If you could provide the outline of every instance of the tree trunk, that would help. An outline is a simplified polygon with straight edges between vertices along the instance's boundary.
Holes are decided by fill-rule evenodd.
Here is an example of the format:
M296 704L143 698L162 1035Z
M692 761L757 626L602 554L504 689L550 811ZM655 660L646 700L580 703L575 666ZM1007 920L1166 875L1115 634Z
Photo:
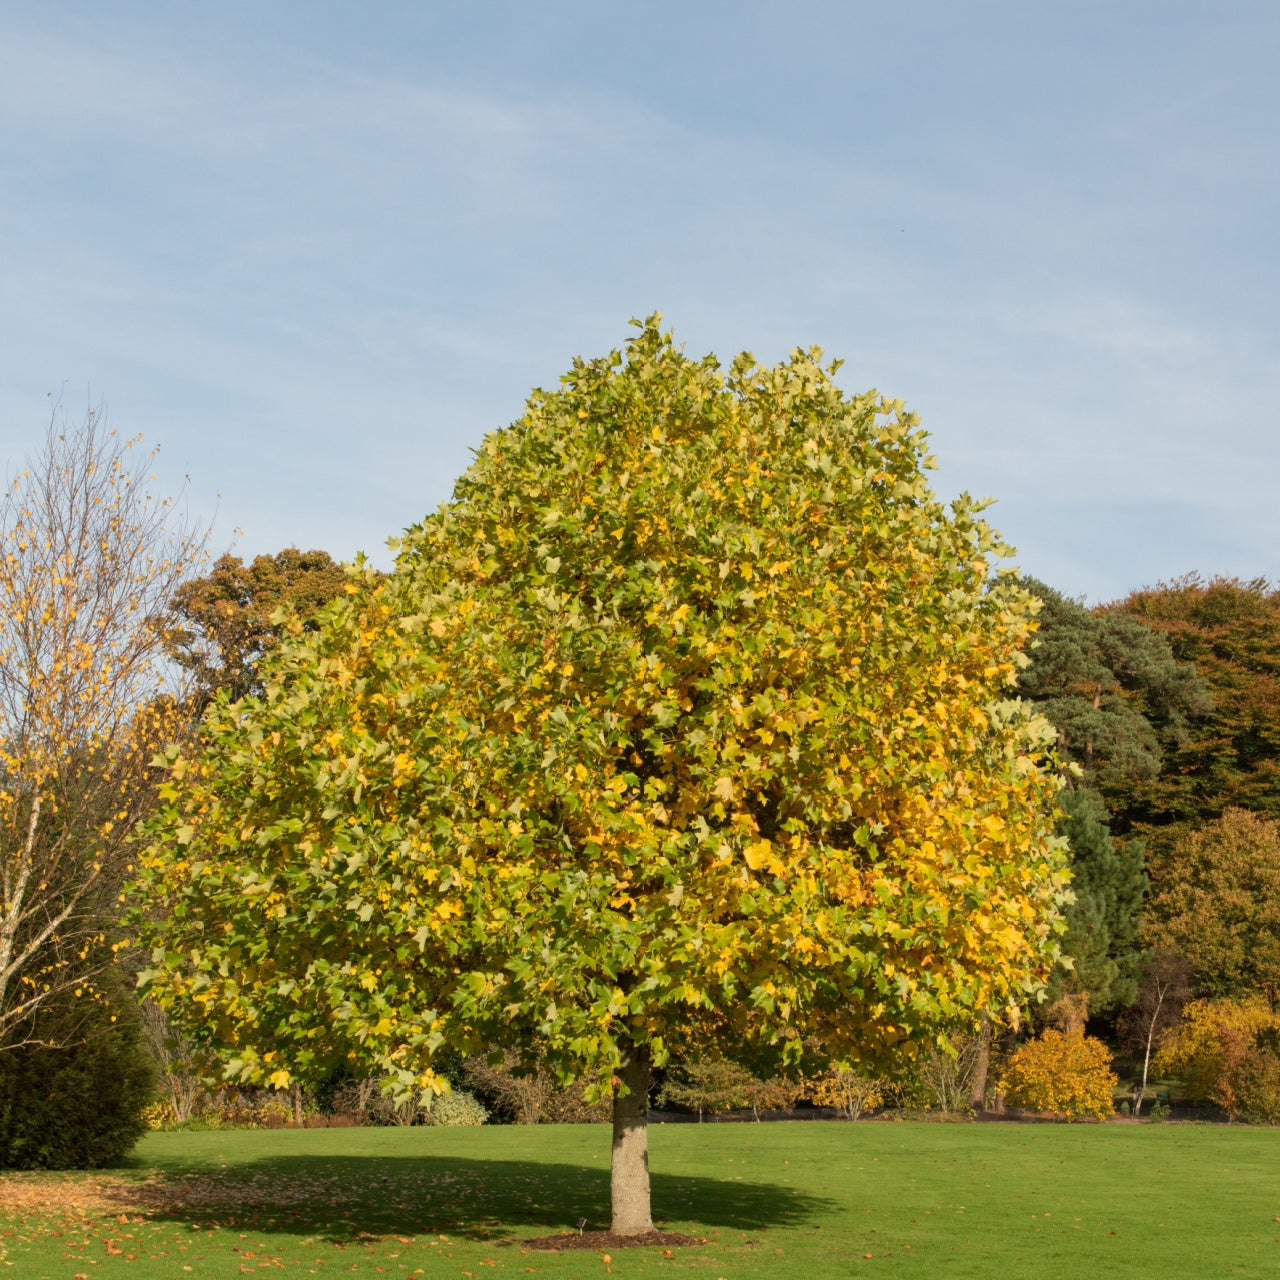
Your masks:
M1149 1069L1156 1029L1158 1024L1165 994L1165 988L1157 982L1156 990L1157 1000L1148 1025L1144 1054L1142 1078L1134 1097L1133 1115L1138 1118L1145 1098L1148 1083Z
M992 1039L992 1030L989 1017L983 1016L969 1100L970 1109L977 1112L983 1112L989 1069Z
M1092 735L1089 735L1086 740L1083 753L1083 767L1086 773L1091 772L1094 749L1094 741ZM1100 710L1102 699L1101 688L1096 688L1092 701L1094 710Z
M613 1095L613 1122L611 1188L612 1231L619 1235L638 1235L652 1230L650 1188L647 1147L647 1097L650 1079L650 1058L647 1044L628 1047L619 1069Z

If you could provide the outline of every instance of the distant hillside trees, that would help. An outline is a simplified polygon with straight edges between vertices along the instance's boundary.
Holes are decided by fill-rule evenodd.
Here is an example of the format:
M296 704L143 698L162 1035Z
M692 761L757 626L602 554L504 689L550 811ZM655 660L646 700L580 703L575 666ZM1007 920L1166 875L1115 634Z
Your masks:
M1022 583L1040 598L1039 632L1019 681L1019 694L1032 701L1057 730L1059 755L1071 768L1061 797L1057 833L1069 840L1075 901L1065 909L1068 928L1061 945L1066 963L1055 970L1051 994L1087 997L1090 1012L1112 1014L1135 1000L1142 949L1138 936L1138 918L1146 883L1143 840L1114 838L1113 831L1129 831L1139 797L1161 777L1168 758L1188 736L1192 724L1210 712L1209 692L1191 664L1177 660L1164 636L1126 615L1090 610L1033 578Z
M1203 578L1194 574L1136 592L1108 607L1105 617L1136 619L1153 634L1163 638L1177 662L1192 665L1212 698L1211 715L1191 717L1158 777L1135 792L1130 820L1140 829L1154 831L1167 827L1190 827L1216 818L1232 807L1280 818L1280 589L1261 579Z
M1231 808L1218 820L1184 832L1153 861L1154 891L1148 907L1146 931L1151 941L1180 952L1190 963L1197 988L1203 995L1241 997L1264 995L1273 1007L1280 1003L1280 824L1248 811Z
M1111 609L1091 610L1030 577L1023 584L1042 600L1037 641L1019 681L1019 694L1035 703L1057 730L1060 755L1080 769L1078 784L1096 791L1105 804L1114 831L1126 833L1150 810L1152 791L1167 774L1169 761L1190 741L1197 725L1202 725L1213 709L1212 691L1194 664L1176 653L1166 636L1140 619Z

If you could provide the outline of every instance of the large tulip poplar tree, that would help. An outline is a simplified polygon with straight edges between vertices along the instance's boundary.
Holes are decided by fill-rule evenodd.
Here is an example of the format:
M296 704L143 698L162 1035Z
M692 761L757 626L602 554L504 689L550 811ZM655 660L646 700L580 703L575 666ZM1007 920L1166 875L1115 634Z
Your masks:
M831 1057L872 1068L911 1056L952 1027L1024 1002L1044 980L1056 954L1065 861L1052 832L1056 785L1046 726L1010 695L1037 606L1026 590L991 569L1005 550L966 496L944 507L926 483L925 436L899 402L841 392L815 349L773 367L687 358L651 317L622 351L575 364L556 390L534 392L521 419L486 438L448 503L404 536L392 575L353 577L316 632L298 634L263 663L263 695L210 708L196 748L169 751L164 806L147 831L139 922L155 957L144 986L239 1079L284 1087L339 1065L390 1072L406 1089L432 1084L436 1051L510 1045L613 1097L612 1229L627 1236L651 1229L645 1118L651 1067L691 1048L754 1045L796 1063L815 1038Z

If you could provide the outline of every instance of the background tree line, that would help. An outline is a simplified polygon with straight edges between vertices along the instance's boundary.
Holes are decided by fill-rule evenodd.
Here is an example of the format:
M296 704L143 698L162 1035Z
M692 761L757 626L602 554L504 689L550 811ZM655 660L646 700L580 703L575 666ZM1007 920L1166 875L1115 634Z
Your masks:
M90 1162L111 1156L137 1131L141 1104L160 1083L177 1119L190 1114L215 1063L194 1059L152 1005L140 1014L132 993L134 959L119 950L118 909L133 867L129 833L155 800L150 756L163 742L192 729L211 705L259 692L258 666L284 634L308 629L351 579L325 552L290 548L246 562L229 553L202 565L205 534L145 488L146 459L90 415L80 427L56 417L42 450L13 482L0 510L0 776L0 874L0 1156L6 1164ZM1057 829L1070 848L1074 893L1048 1003L1032 1008L1023 1037L1057 1026L1068 1034L1088 1030L1187 1079L1191 1095L1215 1102L1230 1114L1280 1117L1280 716L1280 593L1267 582L1190 576L1090 609L1033 580L1023 581L1044 603L1018 691L1052 723L1067 773ZM839 1066L805 1086L751 1064L690 1057L668 1071L662 1097L697 1110L711 1097L746 1106L805 1097L855 1113L885 1097L931 1099L943 1109L988 1098L991 1045L980 1038L918 1066L911 1082L868 1079ZM594 1115L587 1104L564 1098L546 1069L506 1057L473 1059L457 1080L511 1119Z
M1076 900L1068 909L1064 953L1072 962L1055 976L1048 1016L1073 1008L1117 1046L1139 1056L1144 1081L1154 1051L1159 1065L1186 1078L1189 1096L1270 1121L1280 1118L1275 1037L1250 1011L1276 1008L1280 952L1279 886L1280 727L1277 676L1280 665L1280 592L1266 581L1189 575L1089 610L1036 581L1029 583L1043 601L1040 636L1020 681L1021 694L1035 702L1058 731L1060 755L1073 766L1062 796L1060 830L1070 843ZM1201 1032L1189 1040L1178 1025L1183 1014Z

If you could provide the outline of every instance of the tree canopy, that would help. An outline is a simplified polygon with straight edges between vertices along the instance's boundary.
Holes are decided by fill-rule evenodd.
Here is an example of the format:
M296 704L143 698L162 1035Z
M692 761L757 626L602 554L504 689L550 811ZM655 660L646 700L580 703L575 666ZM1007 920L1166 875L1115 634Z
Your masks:
M1063 957L1071 962L1071 969L1060 969L1052 986L1062 993L1087 995L1089 1013L1107 1015L1132 1002L1137 996L1137 976L1144 951L1138 937L1139 915L1146 886L1142 841L1114 841L1109 831L1099 798L1089 788L1073 787L1061 792L1062 815L1056 831L1068 840L1074 900L1066 909L1067 930L1062 940Z
M166 639L173 660L193 674L198 699L204 704L224 687L233 699L262 690L256 676L258 661L277 644L291 619L309 628L325 604L345 588L346 576L343 568L322 550L301 551L292 546L272 555L258 555L249 564L229 553L220 556L207 575L186 581L175 593L172 605L176 617Z
M1212 694L1212 714L1195 722L1159 779L1143 792L1139 822L1150 827L1187 826L1216 818L1234 806L1280 818L1280 590L1265 581L1218 577L1207 580L1195 574L1135 592L1110 607L1113 616L1128 615L1165 638L1178 661L1192 664Z
M1165 759L1187 741L1193 725L1209 714L1212 700L1192 663L1176 658L1165 636L1126 613L1090 610L1034 579L1025 578L1023 584L1042 600L1038 633L1017 687L1058 730L1060 756L1079 767L1082 784L1099 792L1121 831L1144 813L1144 798L1165 770Z
M1152 861L1153 891L1144 928L1152 941L1181 953L1190 963L1198 989L1204 996L1244 998L1264 994L1274 1005L1280 998L1280 824L1241 809L1231 809L1216 821L1182 833Z
M914 1052L948 1026L1032 995L1054 962L1064 881L1062 845L1052 835L1057 766L1044 756L1049 727L1010 695L1036 606L1026 589L989 569L1004 549L967 496L945 508L928 489L923 432L898 401L841 393L813 349L773 367L687 358L651 318L621 352L575 364L555 391L535 391L519 421L487 437L449 503L405 535L393 574L331 604L316 633L295 635L261 664L264 693L233 708L223 695L204 718L199 749L171 751L165 806L151 825L142 888L155 910L141 922L155 951L147 986L204 1040L228 1048L237 1078L285 1083L339 1053L429 1081L433 1049L536 1041L547 1064L642 1105L650 1061L718 1040L761 1043L794 1060L812 1035L837 1059L870 1062ZM615 1161L636 1123L615 1116Z

